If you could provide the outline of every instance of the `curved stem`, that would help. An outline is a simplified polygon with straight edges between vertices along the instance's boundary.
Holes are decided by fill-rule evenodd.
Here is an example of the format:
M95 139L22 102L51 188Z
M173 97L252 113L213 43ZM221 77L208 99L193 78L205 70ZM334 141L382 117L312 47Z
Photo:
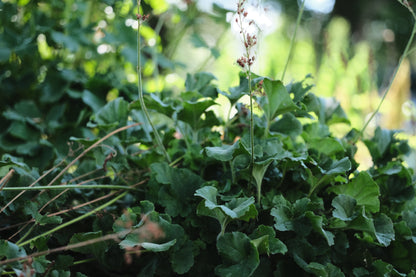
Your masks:
M411 8L411 7L401 1L398 1L409 10L412 15L412 16L415 21L410 37L407 43L404 51L400 58L398 63L387 87L375 111L371 114L370 118L366 121L364 125L356 139L356 141L363 136L363 134L366 129L371 121L379 111L386 97L390 90L398 72L403 61L408 55L411 52L410 47L413 41L414 37L416 33L416 16L414 12Z
M297 19L295 28L294 33L292 37L290 45L289 52L284 69L281 78L282 83L284 80L285 74L287 70L288 65L293 55L293 51L296 37L297 31L300 24L300 21L302 17L306 0L303 0Z
M141 69L142 71L141 62L141 48L140 29L142 22L142 18L138 16L138 20L137 41L137 64L138 86L138 91L140 104L143 111L147 120L151 127L155 137L156 141L157 144L160 149L165 157L168 163L171 163L171 160L167 152L157 131L151 119L145 104L143 94ZM140 0L137 0L137 4L139 10L140 8Z

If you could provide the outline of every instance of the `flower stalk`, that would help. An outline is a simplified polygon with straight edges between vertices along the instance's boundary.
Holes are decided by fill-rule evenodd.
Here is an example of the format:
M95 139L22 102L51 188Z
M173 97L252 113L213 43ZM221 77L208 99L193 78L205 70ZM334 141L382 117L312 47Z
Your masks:
M142 24L148 19L149 15L144 15L140 14L140 10L141 0L137 0L138 12L136 15L138 23L137 38L137 64L138 86L139 102L147 120L151 127L157 144L159 148L162 152L166 159L168 163L171 163L171 160L163 144L158 132L153 123L151 119L148 111L145 104L143 94L142 82L141 51L141 46L140 29Z
M254 127L253 104L253 93L252 84L251 67L255 61L255 57L252 53L254 47L257 43L257 38L255 34L254 35L250 34L246 28L247 27L255 24L253 20L248 20L247 18L248 12L245 10L244 5L246 0L240 0L237 6L237 16L235 20L239 27L242 40L245 49L243 55L237 60L237 64L240 66L247 76L248 82L248 89L250 100L250 137L251 159L251 166L253 169L254 163ZM244 25L247 24L247 26Z

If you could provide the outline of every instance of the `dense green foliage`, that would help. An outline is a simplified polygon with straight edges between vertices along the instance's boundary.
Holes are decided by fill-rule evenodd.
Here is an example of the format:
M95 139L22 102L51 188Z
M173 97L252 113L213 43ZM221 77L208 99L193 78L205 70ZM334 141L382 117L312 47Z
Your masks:
M145 102L172 162L168 163L153 139L153 135L137 98L137 88L125 80L125 61L135 61L135 31L115 19L116 32L106 33L106 42L116 48L113 54L97 55L91 25L94 20L84 17L96 2L73 1L79 9L73 10L33 1L26 5L0 2L0 8L5 16L0 18L0 78L2 101L0 176L5 176L0 184L0 274L7 276L260 276L416 276L416 222L414 174L403 162L403 157L411 151L407 142L397 138L397 132L377 128L372 137L362 139L361 132L349 127L349 119L336 99L317 97L311 90L310 79L285 84L280 81L252 74L251 84L244 73L239 74L240 84L225 91L218 88L211 73L188 74L183 91L178 94L169 89L159 93L145 93ZM358 142L363 142L371 154L373 166L367 170L359 170L356 155ZM254 126L254 152L250 145L250 111L242 99L252 92L255 101ZM225 97L235 112L225 119L215 112L219 97ZM103 6L112 5L117 12L133 12L135 6L124 6L113 1L102 1ZM338 124L350 129L345 135L336 135L332 130ZM154 55L152 48L143 47L143 64ZM161 53L159 68L174 66ZM19 24L13 24L15 15L23 16Z

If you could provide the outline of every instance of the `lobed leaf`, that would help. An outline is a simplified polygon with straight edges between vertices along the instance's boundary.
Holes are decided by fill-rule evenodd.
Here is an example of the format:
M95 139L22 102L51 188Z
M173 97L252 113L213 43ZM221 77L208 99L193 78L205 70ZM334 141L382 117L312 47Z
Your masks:
M223 259L223 263L215 268L216 275L231 277L250 276L255 270L259 264L259 254L255 245L251 241L249 237L243 233L239 232L234 232L232 233L227 233L220 237L217 242L217 248L219 253Z

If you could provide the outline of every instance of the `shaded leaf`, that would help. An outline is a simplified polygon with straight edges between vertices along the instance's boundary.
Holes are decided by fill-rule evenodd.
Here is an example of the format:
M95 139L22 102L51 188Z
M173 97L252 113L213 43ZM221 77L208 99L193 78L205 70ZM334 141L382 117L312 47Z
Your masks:
M334 234L329 231L323 229L323 217L321 216L316 215L312 212L311 211L307 211L305 214L306 217L309 218L310 221L312 226L315 231L323 236L326 240L328 244L328 246L330 246L334 245Z
M350 221L355 218L354 217L354 213L356 206L356 200L350 196L341 194L335 197L332 202L332 207L334 207L334 209L332 213L333 217L337 218L344 221Z
M262 239L261 242L260 246L257 246L259 254L266 253L267 255L272 254L285 254L288 250L286 246L282 241L277 238L276 239L276 234L274 230L271 226L263 225L259 225L256 229L250 236L251 239L255 239L267 237L267 239Z
M228 161L232 160L235 150L239 149L239 142L236 142L232 145L224 145L216 147L207 147L206 146L205 151L208 157L211 157L217 160L224 161Z
M342 194L347 195L353 198L357 201L357 205L365 206L367 211L374 212L378 212L380 207L380 202L378 198L380 194L378 185L375 183L368 173L364 172L360 172L350 183L337 186L329 188L329 190L337 194Z
M393 224L391 218L386 215L382 213L378 215L374 218L374 220L375 234L378 241L380 243L384 246L389 246L391 242L395 239L395 234Z
M227 233L220 237L217 242L217 248L219 253L223 259L223 264L216 267L215 271L217 275L222 276L233 277L250 276L255 270L259 264L259 254L256 247L250 240L248 236L239 232L234 232L232 233Z

